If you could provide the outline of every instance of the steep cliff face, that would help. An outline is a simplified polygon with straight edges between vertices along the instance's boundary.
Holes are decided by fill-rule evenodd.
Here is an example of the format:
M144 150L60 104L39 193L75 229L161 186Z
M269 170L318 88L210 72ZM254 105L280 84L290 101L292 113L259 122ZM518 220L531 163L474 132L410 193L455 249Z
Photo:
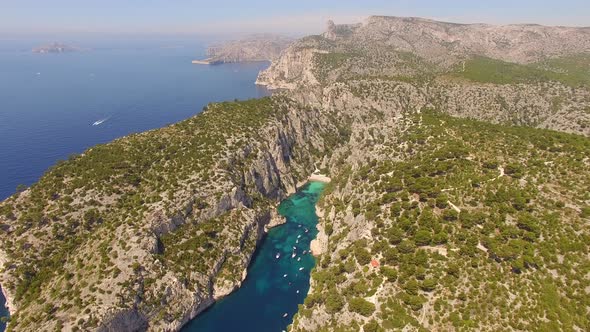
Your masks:
M350 38L353 43L377 42L393 46L397 49L414 53L421 57L443 63L454 58L459 58L472 54L480 55L509 62L524 63L529 63L541 60L547 57L556 57L590 51L590 28L552 27L530 24L496 26L485 24L459 24L442 22L419 18L374 16L368 19Z
M208 61L215 63L226 63L256 61L269 61L277 59L279 56L294 40L288 37L269 35L256 35L251 37L239 40L225 42L217 45L211 45L207 51Z
M176 125L121 139L109 144L91 149L80 156L55 166L35 186L2 202L2 247L3 268L0 280L11 305L12 319L8 327L15 330L96 329L103 331L175 330L219 298L239 287L256 246L267 227L281 222L274 210L277 203L295 190L298 183L304 181L338 137L337 126L316 110L279 96L258 101L211 105L204 113Z
M375 17L363 25L330 25L325 35L308 37L293 44L258 79L258 83L289 91L261 100L210 105L204 113L169 127L123 138L91 149L50 169L35 186L0 203L0 281L11 305L11 330L81 329L106 331L175 330L217 300L239 287L256 246L266 228L281 222L275 211L276 204L306 179L316 166L328 170L333 180L318 207L322 218L313 252L321 256L307 301L291 329L296 330L341 329L375 331L383 328L444 330L466 328L523 330L541 324L548 329L587 330L589 322L576 308L587 308L588 280L572 270L588 265L588 141L586 137L520 127L512 128L449 117L432 110L466 118L555 129L588 135L590 124L590 95L584 69L589 57L581 56L523 65L542 57L575 53L584 48L587 29L510 26L456 25L425 20ZM563 324L548 324L546 317L564 317ZM530 291L525 295L507 291L505 286ZM489 310L474 310L479 303L491 303ZM502 307L519 308L508 314ZM564 41L554 41L563 32Z
M383 106L398 99L394 88L401 83L410 83L414 94L421 94L429 105L452 115L501 123L532 126L589 135L590 131L590 57L588 53L588 29L535 26L508 26L462 25L410 18L371 17L364 25L329 25L325 35L303 38L292 45L266 70L260 73L257 83L275 89L287 89L300 100L317 106L334 91L346 90L358 96L379 100Z
M320 232L312 247L319 261L312 275L311 289L289 331L338 330L342 331L423 330L587 330L590 322L581 308L589 309L587 277L573 271L588 264L590 211L586 191L588 184L590 140L590 102L588 54L537 61L544 58L587 51L587 29L551 28L535 26L513 26L455 25L424 20L377 17L363 25L329 26L327 34L301 39L259 77L259 83L290 90L289 95L302 102L348 118L350 135L346 143L334 149L324 164L332 179L319 204ZM577 135L534 129L530 127L548 128ZM511 128L491 123L518 125ZM485 120L480 122L461 118Z

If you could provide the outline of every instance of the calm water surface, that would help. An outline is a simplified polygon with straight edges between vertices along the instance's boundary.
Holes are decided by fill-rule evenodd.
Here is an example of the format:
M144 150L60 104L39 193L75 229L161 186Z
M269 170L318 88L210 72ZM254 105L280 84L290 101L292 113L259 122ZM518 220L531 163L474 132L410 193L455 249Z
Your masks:
M270 331L279 332L285 329L291 322L299 304L302 304L309 289L310 272L316 262L309 252L310 243L317 234L316 225L318 220L315 211L315 205L325 185L318 182L311 182L280 204L279 213L286 217L287 223L271 229L259 247L249 268L247 277L239 289L218 302L185 326L182 332L244 331L261 332Z

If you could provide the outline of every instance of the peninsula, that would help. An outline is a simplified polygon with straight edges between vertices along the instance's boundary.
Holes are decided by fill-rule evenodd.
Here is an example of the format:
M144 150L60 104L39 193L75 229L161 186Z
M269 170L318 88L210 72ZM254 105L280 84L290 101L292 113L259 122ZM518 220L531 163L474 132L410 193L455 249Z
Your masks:
M194 64L205 64L212 65L225 63L244 62L272 61L278 57L282 51L283 51L295 40L291 38L266 34L261 35L255 35L244 39L226 42L210 46L207 51L207 58L202 60L195 60L191 62Z

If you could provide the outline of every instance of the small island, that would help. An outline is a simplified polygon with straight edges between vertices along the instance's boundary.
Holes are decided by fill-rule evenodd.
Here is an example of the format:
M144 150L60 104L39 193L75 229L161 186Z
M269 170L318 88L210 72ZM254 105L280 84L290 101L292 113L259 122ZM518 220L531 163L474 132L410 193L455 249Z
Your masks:
M78 47L68 45L56 42L49 44L40 46L33 49L32 50L33 53L45 54L48 53L69 53L81 51L82 49Z

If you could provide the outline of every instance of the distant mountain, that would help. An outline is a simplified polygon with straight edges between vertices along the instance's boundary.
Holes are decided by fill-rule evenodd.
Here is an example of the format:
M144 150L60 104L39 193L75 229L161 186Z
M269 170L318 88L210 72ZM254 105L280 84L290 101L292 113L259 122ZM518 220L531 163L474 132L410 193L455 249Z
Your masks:
M256 35L245 39L230 41L223 43L210 46L207 51L208 58L204 60L197 60L193 63L202 64L232 63L237 62L270 61L275 59L295 40L288 37L272 35Z
M32 50L33 53L66 53L77 52L82 50L81 48L67 45L56 42L49 44L40 46L33 49Z
M589 89L579 89L590 86L590 28L554 27L535 25L512 25L498 26L482 24L461 24L441 22L418 18L390 17L376 16L367 19L364 23L339 25L329 22L326 32L321 35L305 37L295 42L266 70L260 73L257 83L273 89L304 90L305 99L318 101L326 98L330 87L343 83L350 85L371 85L374 91L358 90L369 95L396 97L385 82L396 81L411 82L413 90L431 104L452 115L508 124L528 125L581 134L590 135Z

